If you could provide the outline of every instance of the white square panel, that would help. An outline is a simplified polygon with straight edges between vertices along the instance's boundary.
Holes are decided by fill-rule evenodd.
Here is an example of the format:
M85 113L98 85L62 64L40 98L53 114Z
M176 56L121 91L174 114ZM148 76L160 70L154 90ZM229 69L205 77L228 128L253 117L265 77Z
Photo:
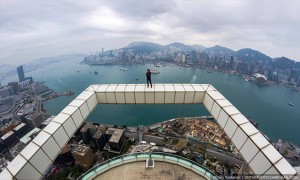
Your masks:
M40 147L35 144L32 142L30 142L20 153L26 160L30 160L35 153L37 153L37 151L38 151Z
M60 147L61 148L63 148L65 144L69 141L69 137L68 136L64 130L62 126L61 127L60 126L52 136L53 136L53 137Z
M115 95L116 99L116 103L119 104L125 104L126 103L125 98L125 93L123 92L116 92Z
M215 91L216 89L211 85L209 85L206 91L208 92L211 91Z
M69 117L70 119L70 115L64 114L65 113L61 113L59 114L51 121L56 122L60 124L61 124L65 123L68 119Z
M243 115L241 114L235 114L237 115L232 115L231 118L239 125L247 123L249 123L248 119Z
M203 103L205 94L205 92L201 91L196 91L194 97L194 103Z
M176 88L180 90L178 91L176 91L175 94L175 104L183 104L184 103L185 93L185 92L182 86L178 87L180 86L174 86L175 88L176 90Z
M195 92L194 88L193 88L192 84L183 84L183 86L186 92Z
M220 113L217 119L218 124L224 129L225 124L226 124L229 117L226 112L222 109L221 109Z
M30 163L27 163L20 171L16 176L17 179L31 180L40 179L42 175L34 168L33 167Z
M114 93L118 85L110 85L106 88L105 92L108 93L106 92L110 92Z
M152 92L147 92L146 90L145 94L146 104L154 104L154 91Z
M156 84L154 87L154 91L157 92L163 92L164 93L165 92L164 85L160 84L161 85Z
M107 103L110 104L116 104L116 100L115 93L113 92L106 92L105 94L107 99Z
M64 129L70 138L71 138L77 129L71 117L69 115L68 119L67 119L63 121L59 121L57 118L56 121L53 122L56 122L61 123L63 125Z
M236 114L240 114L240 112L233 106L227 106L229 107L225 107L223 108L226 113L227 111L227 114L231 116L232 115Z
M165 103L164 100L165 96L164 92L157 91L159 92L155 91L155 95L154 96L155 100L155 104L164 104Z
M126 93L130 92L134 92L135 90L136 85L132 85L130 84L126 86L125 91Z
M221 99L223 100L218 100L216 101L220 106L224 108L224 107L231 106L233 105L226 99Z
M266 157L274 164L282 158L282 155L274 148L272 144L269 144L268 146L262 149L263 152Z
M204 88L199 84L191 84L191 85L195 91L200 92L205 92Z
M116 94L118 92L125 92L126 86L127 85L118 85L116 89L115 90Z
M117 85L110 85L106 90L105 92L107 101L107 103L111 104L115 104L116 103L115 90L117 87Z
M280 175L280 174L273 165L264 175L274 175L272 176L276 175Z
M217 103L214 103L212 109L211 114L216 120L218 118L221 108Z
M265 173L271 166L271 164L265 156L260 152L258 152L258 153L249 164L251 168L256 175L261 175Z
M90 85L87 89L86 87L86 91L95 92L95 88L93 87L97 86L96 90L99 86L100 85Z
M44 173L52 162L48 157L43 151L42 149L38 149L40 150L30 159L30 163L42 174L44 174Z
M77 109L71 116L73 121L75 124L78 129L81 125L83 121L83 118L79 109Z
M90 112L86 103L83 103L80 108L79 107L82 116L84 120L87 118L90 113Z
M13 177L7 169L8 168L4 168L0 174L0 179L7 180L9 179L13 179Z
M99 85L95 84L90 86L93 88L94 92L98 91L96 90L101 86Z
M235 122L230 118L229 118L224 128L224 130L230 139L231 139L231 138L236 130L237 128L237 126Z
M126 92L125 95L125 100L126 104L135 104L136 103L135 99L135 95L134 92Z
M184 104L193 104L194 102L195 92L188 91L185 93Z
M84 90L92 92L94 91L94 87L93 89L92 85L91 85Z
M87 104L90 111L94 111L92 110L95 108L98 103L97 98L95 93L92 95L91 96L87 101Z
M285 175L295 175L297 173L295 169L291 166L285 158L282 158L282 159L278 161L275 165L275 166L280 173L280 174Z
M220 92L216 91L208 91L207 94L209 94L215 101L218 100L226 99Z
M7 166L7 168L12 175L15 176L25 165L27 163L26 159L21 156L22 155L17 155Z
M145 90L146 86L144 85L136 85L135 90L135 98L136 104L144 104L145 102Z
M106 96L105 92L97 92L96 95L97 99L99 104L106 104L107 102Z
M53 121L49 123L43 130L44 131L51 135L55 133L62 125L59 123Z
M240 149L246 141L247 139L247 135L238 127L236 131L231 139L231 140L237 149L240 150Z
M79 108L72 106L67 106L60 112L71 115Z
M107 102L107 101L105 93L106 89L110 86L108 85L100 85L98 89L96 91L96 96L99 104L102 103L106 104Z
M145 104L145 96L144 92L136 92L135 95L136 104Z
M39 146L40 146L40 147L44 145L44 144L51 136L51 135L43 131L42 131L31 141L33 142ZM47 127L44 128L44 129L48 127L50 124L50 122Z
M85 100L75 99L68 105L72 106L77 107L83 106L81 105L85 103Z
M135 91L133 92L140 92L144 93L146 88L146 85L138 84L135 86Z
M96 90L97 94L99 92L105 92L106 90L109 86L108 84L103 84L99 86Z
M211 110L214 102L212 98L206 93L204 97L204 99L203 103L206 108L209 112L210 114L211 112Z
M94 93L90 91L84 91L76 97L76 99L85 100L89 99Z
M194 103L195 91L192 85L183 85L183 86L185 90L185 96L184 100L185 98L184 102L185 104L189 104Z
M253 135L250 137L257 146L261 149L265 147L270 144L266 138L260 133L256 133L258 134Z
M209 86L209 84L201 84L202 87L206 92Z
M249 136L250 136L259 132L250 122L249 123L243 124L242 123L241 127L245 133Z
M173 85L176 92L185 92L185 90L183 86L184 85L179 84L175 84Z
M174 104L175 102L175 90L173 85L167 85L163 86L165 87L165 103L168 104Z
M54 161L56 157L61 150L61 149L54 139L52 138L54 137L48 137L50 138L46 141L42 147L43 150L48 156L52 161Z
M240 151L240 152L248 164L251 161L253 157L257 154L258 150L257 146L249 139L247 139L245 143L242 147Z
M125 93L126 85L119 85L116 89L115 91L116 103L119 104L125 104Z
M183 104L184 102L185 92L175 92L175 104Z

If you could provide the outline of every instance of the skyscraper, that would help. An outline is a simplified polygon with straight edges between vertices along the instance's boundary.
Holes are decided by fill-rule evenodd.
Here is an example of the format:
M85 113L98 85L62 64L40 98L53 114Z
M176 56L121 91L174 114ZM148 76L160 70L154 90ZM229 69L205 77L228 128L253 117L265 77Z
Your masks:
M17 66L17 70L19 81L20 82L22 82L25 78L24 71L23 70L23 66L19 66L18 68Z

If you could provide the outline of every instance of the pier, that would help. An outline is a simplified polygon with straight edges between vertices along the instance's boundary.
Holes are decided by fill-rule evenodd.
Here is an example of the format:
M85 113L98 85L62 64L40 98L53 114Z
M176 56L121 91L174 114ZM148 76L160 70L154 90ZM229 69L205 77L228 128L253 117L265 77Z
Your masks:
M55 98L62 96L70 96L74 94L75 93L71 90L66 90L66 91L59 93L55 93L46 97L42 98L42 101L45 101Z

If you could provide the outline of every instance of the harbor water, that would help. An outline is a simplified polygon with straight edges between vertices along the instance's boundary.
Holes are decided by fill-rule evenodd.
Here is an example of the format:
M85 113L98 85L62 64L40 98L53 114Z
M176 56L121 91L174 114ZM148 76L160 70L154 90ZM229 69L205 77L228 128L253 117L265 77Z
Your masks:
M219 72L207 72L207 70L190 67L181 67L173 65L169 65L157 68L160 74L152 74L152 83L192 83L211 84L217 89L238 109L246 116L256 121L259 125L259 129L265 133L270 139L275 140L282 139L294 142L296 144L300 145L300 93L279 85L265 86L260 86L242 79L240 75L235 75ZM60 92L70 89L74 92L74 95L68 97L64 96L56 98L43 102L45 108L48 113L56 115L80 93L91 84L111 84L146 83L146 78L145 73L147 69L156 69L153 64L120 66L116 65L91 66L79 63L80 59L75 59L49 65L43 68L24 74L27 76L32 76L35 81L45 81L45 84L56 92ZM98 105L92 114L88 117L88 121L101 123L132 126L153 124L162 121L180 116L196 116L209 115L203 105ZM17 81L17 75L6 80L7 81ZM120 71L121 66L129 70L127 71ZM287 104L292 102L294 106Z

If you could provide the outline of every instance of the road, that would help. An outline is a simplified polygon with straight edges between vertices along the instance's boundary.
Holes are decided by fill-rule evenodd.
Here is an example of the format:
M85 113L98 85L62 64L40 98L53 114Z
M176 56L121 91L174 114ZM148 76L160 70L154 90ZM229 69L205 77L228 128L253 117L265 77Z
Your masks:
M148 135L144 134L143 137L143 141L147 141L148 143L152 142L158 145L162 145L164 142L163 143L164 138L163 137ZM125 136L128 137L132 137L136 139L137 141L139 138L139 133L137 133L125 132Z
M212 149L207 148L206 151L207 155L214 157L220 161L228 164L235 165L235 164L242 165L243 163L243 161L235 157L235 155L231 154L233 155L228 155L224 153L216 151Z

